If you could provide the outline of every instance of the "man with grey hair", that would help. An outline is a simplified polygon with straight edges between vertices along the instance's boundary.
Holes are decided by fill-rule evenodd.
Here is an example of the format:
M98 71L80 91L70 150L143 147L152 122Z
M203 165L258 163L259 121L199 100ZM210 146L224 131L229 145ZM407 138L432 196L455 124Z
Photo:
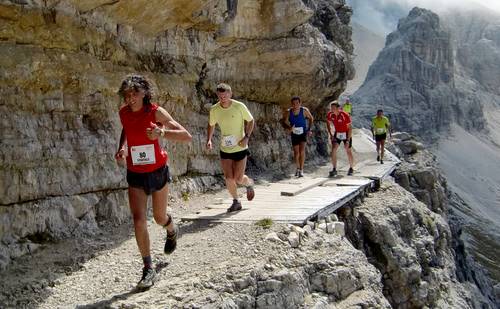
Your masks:
M227 188L233 199L233 204L226 210L229 212L237 211L242 209L242 205L238 198L237 189L238 184L246 186L247 200L253 200L255 193L253 187L253 180L245 174L248 152L248 142L254 127L254 120L246 105L231 98L233 93L229 84L221 83L217 85L216 90L219 101L210 108L209 122L207 130L207 141L206 145L207 149L212 150L212 139L216 123L219 127L221 132L220 154L221 162Z

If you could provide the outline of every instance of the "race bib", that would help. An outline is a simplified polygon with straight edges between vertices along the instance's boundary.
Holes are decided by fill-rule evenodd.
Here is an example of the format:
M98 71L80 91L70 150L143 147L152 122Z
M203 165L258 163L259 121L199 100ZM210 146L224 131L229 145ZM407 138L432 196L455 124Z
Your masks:
M131 157L133 165L142 165L155 164L156 162L154 144L148 144L150 145L132 146L131 149Z
M376 133L378 134L382 134L386 132L385 129L386 128L376 128Z
M345 132L337 132L336 134L336 138L342 141L347 139L347 133Z
M229 135L227 136L223 136L222 141L222 145L225 147L233 147L237 145L237 140L235 136L233 135Z
M293 127L292 130L293 134L298 135L300 135L304 133L304 131L303 127Z

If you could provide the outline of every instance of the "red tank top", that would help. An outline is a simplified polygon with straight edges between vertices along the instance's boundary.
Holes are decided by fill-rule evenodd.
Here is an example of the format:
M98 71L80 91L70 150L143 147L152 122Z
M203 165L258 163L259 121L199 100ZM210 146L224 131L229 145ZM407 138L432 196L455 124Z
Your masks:
M140 111L134 112L127 106L123 106L119 112L120 119L125 133L128 148L127 165L127 169L133 172L142 173L151 172L167 164L168 158L167 152L159 145L159 139L152 141L146 136L146 128L152 128L156 121L155 114L159 106L155 104L150 105L142 107Z

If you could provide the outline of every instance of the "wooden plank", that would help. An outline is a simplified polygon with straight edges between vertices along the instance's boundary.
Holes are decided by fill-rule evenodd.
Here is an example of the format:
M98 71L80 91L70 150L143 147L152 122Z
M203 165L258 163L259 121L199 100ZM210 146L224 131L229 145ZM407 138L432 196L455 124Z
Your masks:
M295 196L310 189L321 185L330 179L327 178L317 178L302 184L297 187L299 188L292 188L289 190L283 190L281 191L281 195L286 196Z
M369 186L373 181L373 180L365 178L366 177L358 177L346 176L348 177L344 177L330 180L324 183L322 186Z
M396 168L397 164L389 161L384 161L386 162L385 164L381 164L377 162L375 162L368 164L361 170L359 172L360 175L366 177L370 179L379 180L384 178L391 174L394 169Z
M357 139L355 151L359 154L359 162L355 167L355 176L344 176L332 179L326 178L313 178L309 177L288 179L279 182L256 187L256 198L250 202L242 200L243 208L240 212L227 213L226 209L231 205L232 199L220 199L211 206L195 214L185 215L181 219L185 221L196 220L208 220L214 222L250 223L265 218L271 218L274 222L285 223L303 223L309 219L323 217L331 213L362 193L367 187L375 185L394 170L400 161L387 151L386 164L382 165L374 160L375 145L369 136L358 130L353 138ZM346 162L340 161L338 166L345 168L339 170L343 175L347 170L347 166L343 167ZM328 167L323 168L327 174Z
M241 199L242 204L250 206L264 203L268 203L285 204L292 203L296 200L292 198L297 196L282 196L278 196L253 198L255 199L251 201L248 201ZM317 195L319 196L310 196L301 198L299 201L301 201L304 203L320 201L324 198L329 196ZM231 205L233 201L232 199L228 199L220 203L215 203L211 205Z
M315 201L311 201L306 203L302 202L286 203L268 203L266 202L258 204L243 204L243 208L250 209L267 210L271 210L275 209L282 210L285 212L289 210L300 209L307 209L316 210L320 208L325 205L320 199ZM231 205L209 205L206 209L226 209Z
M308 217L307 220L309 220L313 218L313 217L322 218L332 213L360 194L364 191L364 187L359 187L354 191L345 196L328 206L323 208L316 213L312 216Z
M222 219L218 218L208 218L210 219L202 218L182 218L183 221L191 221L202 220L217 223L233 223L252 224L260 220L265 219L270 219L274 221L272 222L279 223L304 224L303 216L287 216L277 215L279 216L272 215L268 215L270 216L256 217L251 218L251 220L243 218L226 218Z
M181 220L185 221L200 220L211 220L209 221L217 220L223 222L227 220L250 221L255 221L264 218L281 218L284 220L288 220L289 218L293 218L297 220L302 220L315 212L310 211L306 212L296 212L292 213L284 214L282 210L276 210L272 212L252 212L248 209L244 209L237 212L228 213L224 210L209 210L199 214L184 215Z
M294 197L289 200L279 204L263 202L257 207L249 202L249 207L244 206L243 210L235 213L227 213L225 208L221 208L220 205L216 205L217 209L209 209L200 211L198 214L188 215L180 218L185 221L196 220L207 220L220 222L255 221L265 218L270 218L277 222L304 221L315 216L319 212L326 207L336 204L346 196L360 189L360 187L352 186L345 186L341 187L316 187L304 193L304 196Z

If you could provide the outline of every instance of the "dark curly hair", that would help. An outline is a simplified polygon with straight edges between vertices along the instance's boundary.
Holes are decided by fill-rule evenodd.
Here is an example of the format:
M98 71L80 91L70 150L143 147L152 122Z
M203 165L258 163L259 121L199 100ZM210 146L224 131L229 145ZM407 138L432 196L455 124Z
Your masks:
M143 99L143 103L145 106L151 104L153 93L152 87L149 81L144 77L140 75L136 74L131 74L126 76L122 82L120 87L117 93L122 97L124 97L125 91L133 89L134 91L138 91L142 90L145 95Z

